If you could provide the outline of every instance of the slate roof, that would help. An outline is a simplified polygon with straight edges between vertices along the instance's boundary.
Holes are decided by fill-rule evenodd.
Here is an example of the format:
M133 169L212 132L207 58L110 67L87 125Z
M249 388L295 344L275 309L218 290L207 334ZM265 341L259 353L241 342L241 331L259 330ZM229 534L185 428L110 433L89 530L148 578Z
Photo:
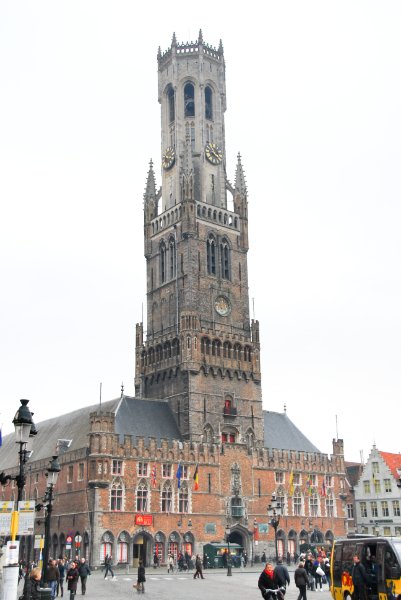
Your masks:
M353 488L357 485L363 470L363 465L360 463L349 462L345 462L345 467L347 475L347 479L351 487Z
M117 399L102 403L101 408L103 412L115 412L115 425L116 431L120 436L121 442L124 435L147 438L154 437L159 444L162 438L170 440L183 440L167 401L163 400L138 399L132 397L124 396ZM38 433L33 442L33 450L31 461L46 460L56 452L56 445L58 440L72 440L67 451L79 450L88 446L88 436L90 425L89 417L90 413L99 410L99 403L81 408L75 411L36 424ZM279 413L263 410L265 433L264 441L266 447L270 449L289 450L315 452L320 452L302 433L292 422L285 413ZM6 469L16 466L18 457L14 433L4 436L3 445L0 449L0 470Z
M389 468L392 474L395 479L400 479L401 463L401 454L397 454L380 451L378 451Z
M116 413L115 424L116 431L121 437L127 435L147 437L155 437L159 442L161 438L181 440L181 436L167 402L162 400L144 400L124 396L124 397L102 403L101 408L103 412L112 412ZM90 413L99 410L99 403L35 424L38 432L33 441L33 448L32 461L47 459L55 453L57 440L64 439L72 441L67 451L82 449L88 446L88 436L90 425L89 417ZM0 471L17 465L18 456L14 433L4 436L3 445L0 449Z
M316 453L320 453L317 447L312 444L306 437L294 424L289 418L286 413L280 413L269 411L263 411L264 421L264 446L270 449L289 450L311 452Z

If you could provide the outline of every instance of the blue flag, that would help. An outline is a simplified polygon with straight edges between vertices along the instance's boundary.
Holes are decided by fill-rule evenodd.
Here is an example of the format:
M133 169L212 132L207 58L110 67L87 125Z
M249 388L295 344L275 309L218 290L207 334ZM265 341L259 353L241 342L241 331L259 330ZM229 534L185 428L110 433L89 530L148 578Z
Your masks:
M177 487L180 488L182 475L182 467L181 463L179 463L176 474L177 480Z

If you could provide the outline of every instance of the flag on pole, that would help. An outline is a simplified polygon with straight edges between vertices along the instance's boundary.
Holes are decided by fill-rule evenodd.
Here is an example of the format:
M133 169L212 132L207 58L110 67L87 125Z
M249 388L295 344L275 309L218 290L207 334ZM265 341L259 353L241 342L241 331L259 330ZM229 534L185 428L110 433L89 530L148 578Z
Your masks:
M312 495L312 480L311 475L308 475L306 481L307 490L309 495Z
M294 482L294 477L293 470L291 470L289 478L289 495L292 497L294 493L294 485L293 480Z
M154 463L151 474L151 479L152 485L155 489L156 485L156 466Z
M321 497L326 497L327 495L327 493L325 481L325 475L322 480L321 493Z
M193 477L194 483L194 489L196 492L199 488L199 480L198 469L198 465L197 463Z
M179 462L176 474L177 482L177 486L180 490L181 483L182 473L182 466Z

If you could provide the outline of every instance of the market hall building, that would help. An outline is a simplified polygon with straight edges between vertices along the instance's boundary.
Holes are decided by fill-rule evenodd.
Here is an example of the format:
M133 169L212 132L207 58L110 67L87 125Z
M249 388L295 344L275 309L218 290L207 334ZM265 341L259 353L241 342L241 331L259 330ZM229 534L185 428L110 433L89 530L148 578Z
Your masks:
M226 109L225 65L222 43L217 49L204 42L201 31L196 42L178 44L174 34L170 49L158 53L158 85L161 114L162 187L158 188L152 162L148 170L144 200L144 250L147 272L147 322L136 325L135 398L126 396L122 390L119 398L37 424L38 433L27 468L26 498L40 499L46 488L45 470L56 449L62 468L57 484L51 524L51 555L75 553L74 538L82 540L78 549L94 565L100 564L106 554L113 554L115 563L136 564L140 556L150 565L155 551L162 564L170 553L202 553L203 545L227 539L240 545L251 559L263 553L274 556L275 534L266 511L274 494L282 513L276 532L278 553L284 557L297 555L302 542L328 543L346 531L345 504L346 481L342 440L333 440L333 455L322 454L284 414L262 410L259 322L250 318L247 261L248 243L248 197L242 161L238 154L234 185L226 177L224 113ZM18 457L10 434L0 451L0 469L10 472ZM4 501L13 497L16 491L8 485L1 490ZM22 539L22 552L29 552L33 541ZM41 533L43 517L39 518L35 533Z

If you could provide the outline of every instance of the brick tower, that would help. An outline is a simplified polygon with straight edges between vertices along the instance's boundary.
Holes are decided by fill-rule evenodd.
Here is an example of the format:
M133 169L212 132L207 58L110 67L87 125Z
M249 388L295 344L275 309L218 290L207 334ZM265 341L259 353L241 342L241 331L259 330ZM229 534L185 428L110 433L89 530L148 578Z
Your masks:
M165 53L158 52L158 93L161 106L161 141L162 187L157 189L152 161L149 169L144 197L144 250L147 267L147 329L145 337L143 323L136 325L136 362L135 385L137 397L168 400L184 439L204 442L245 443L251 446L262 446L264 433L261 394L259 323L250 319L247 262L248 240L247 192L240 155L237 163L234 187L227 181L224 115L226 107L225 67L222 43L216 49L204 43L201 30L198 41L178 44L174 34L171 46Z

